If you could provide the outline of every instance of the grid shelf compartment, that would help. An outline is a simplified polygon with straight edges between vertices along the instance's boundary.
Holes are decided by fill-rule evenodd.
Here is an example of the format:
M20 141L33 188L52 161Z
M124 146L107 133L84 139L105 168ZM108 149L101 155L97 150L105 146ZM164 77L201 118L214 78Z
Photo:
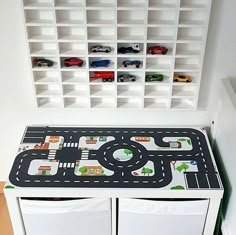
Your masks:
M118 8L144 8L146 4L146 1L144 0L138 0L140 1L134 0L118 0L117 3Z
M143 81L143 72L139 71L134 71L126 72L128 71L123 72L119 71L117 74L117 81L119 84L120 85L124 84L123 85L129 84L132 85L138 83L142 83ZM118 81L118 77L122 75L128 75L126 74L133 75L137 78L134 78L137 80L135 81L128 81L120 82Z
M64 27L60 26L59 28L58 26L58 39L60 42L65 41L69 42L74 41L82 41L86 39L86 34L85 29L77 27Z
M179 21L179 25L188 26L204 26L204 24L206 21L206 16L207 16L206 12L198 10L192 11L194 10L189 10L187 11L182 11L180 12Z
M151 85L153 86L146 85L145 88L145 97L160 97L158 96L164 97L162 96L166 97L170 96L171 91L171 87L166 85Z
M145 73L145 77L149 75L155 75L160 74L164 76L164 79L161 81L150 81L152 82L145 81L145 84L148 85L152 86L153 85L157 84L170 83L171 80L172 82L171 73L169 72L159 72L153 71L149 71Z
M154 58L158 56L160 57L171 56L173 55L173 51L174 45L173 43L166 43L162 42L164 43L147 43L147 53L146 51L147 55L145 56L150 57L154 57ZM154 47L157 46L166 47L168 50L166 54L165 55L163 54L154 54L148 53L148 48L150 47Z
M58 59L57 57L45 56L32 56L31 59L31 63L33 71L47 71L54 70L58 69ZM43 59L41 58L53 61L54 65L53 63L53 66L50 67L46 66L39 67L35 65L34 65L33 61L36 59Z
M162 57L164 58L159 57L155 58L155 57L151 58L147 58L146 61L146 69L150 70L165 71L171 70L172 64L172 58Z
M197 8L207 8L209 4L209 0L181 0L181 5L180 7L184 9L186 8L190 8L194 9Z
M150 10L148 16L148 24L151 25L156 26L161 25L166 26L171 25L175 25L176 17L176 11L174 10L168 10L164 11L158 10Z
M118 85L117 88L117 95L120 97L139 97L141 96L143 91L143 87L141 85L135 84L131 84L129 85Z
M200 68L200 59L196 57L192 57L194 58L176 58L175 63L175 71L192 71L199 70Z
M89 108L89 98L79 97L65 97L64 100L64 107L67 108Z
M86 0L87 8L91 8L98 9L96 8L102 9L107 8L111 8L115 6L115 1L113 0Z
M27 28L27 32L29 40L30 41L56 41L56 36L55 29L54 27L38 26L28 26Z
M136 11L130 10L118 10L117 15L118 21L117 23L121 25L133 24L134 25L144 25L145 23L145 15L143 10L134 10Z
M38 85L39 84L35 85L35 89L37 97L45 97L56 96L60 96L61 94L60 86L58 84Z
M100 85L96 84L97 85L90 85L90 96L93 97L113 97L116 92L115 87L113 84L104 84Z
M80 25L84 23L85 21L85 15L83 11L79 10L56 10L56 21L57 25Z
M54 16L53 11L49 10L43 10L40 9L36 10L25 10L25 16L26 24L29 25L53 25L55 21L55 20Z
M137 53L133 52L127 53L120 53L117 51L118 56L125 57L134 57L139 56L137 57L143 56L144 52L144 44L142 43L118 43L117 45L117 49L124 47L126 48L134 46L136 44L138 44L140 49L141 50Z
M88 86L81 84L77 85L63 84L63 93L64 97L74 97L83 96L81 97L87 96L89 95L88 88Z
M171 109L180 110L193 110L195 108L194 105L194 99L192 98L172 98L171 101Z
M114 70L114 69L116 66L116 62L115 58L109 57L90 57L89 60L89 66L90 70L97 70L95 71L104 70L108 71L110 70ZM109 60L110 62L110 64L106 66L98 67L93 67L92 63L96 61L100 61L102 60Z
M190 110L196 109L200 86L210 10L212 0L85 0L21 0L23 4L24 21L29 49L29 57L31 61L32 78L38 107L53 108L124 109ZM149 53L147 48L158 46L169 48L166 54L159 54ZM176 74L192 77L192 82L174 82L172 77ZM83 66L76 65L64 64L64 60L74 57L83 60ZM121 47L135 47L134 44L139 44L140 50L137 54L131 50L121 53L117 51ZM112 63L104 67L91 66L92 62L100 60L111 60ZM48 59L54 62L53 67L48 67L46 63L38 67L35 59ZM108 51L91 52L91 47L99 46L108 47ZM134 75L135 79L124 76L122 82L118 77L122 75ZM162 74L164 78L156 76L148 76ZM135 61L132 65L131 61Z
M56 9L65 8L79 8L84 6L84 4L83 0L65 0L67 1L63 0L55 0L55 5Z
M39 108L50 108L48 109L55 108L61 108L63 107L63 103L61 98L59 97L38 97L37 100L37 104Z
M189 27L179 27L178 30L178 36L177 40L180 41L186 41L190 42L199 41L199 42L203 41L204 37L204 32L202 27L193 27L195 28Z
M85 71L62 71L62 83L65 84L77 84L79 83L84 84L88 83L87 72Z
M147 40L162 41L174 41L175 39L175 28L173 27L148 27L147 36Z
M57 53L57 47L56 43L37 42L30 42L29 44L30 48L30 52L32 56L55 56Z
M149 0L149 8L159 8L157 9L166 8L176 8L177 6L177 0Z
M118 57L117 64L117 66L119 70L128 71L130 70L135 71L140 71L143 67L143 57L133 57L133 55L128 56L130 57ZM141 61L141 65L138 67L140 68L138 68L134 65L126 67L124 67L123 62L125 61Z
M106 97L104 98L91 98L91 108L105 109L109 109L116 108L116 102L115 98Z
M147 109L151 109L164 110L168 110L170 105L170 103L169 98L164 98L160 97L162 98L145 98L144 101L144 108Z
M93 41L109 41L115 40L115 34L116 36L115 29L112 27L88 27L88 40Z
M173 86L172 95L172 96L177 97L194 97L196 93L196 86L195 86L188 84L187 85L183 85Z
M203 48L203 44L201 43L177 43L176 52L176 56L200 56L202 53Z
M138 97L133 97L131 98L118 98L117 101L117 108L120 109L139 109L143 108L143 103L142 99L141 99Z
M130 41L132 42L143 41L145 36L144 29L143 27L118 27L117 29L118 41Z
M23 0L23 1L25 8L45 8L52 7L53 5L53 1L51 0Z
M74 43L62 42L64 43L59 43L59 52L61 56L71 56L86 55L87 51L86 53L87 45L84 43L80 43L72 42Z
M68 67L67 68L64 64L65 59L72 58L69 56L65 57L60 57L61 70L62 69L64 70L62 71L71 70L81 70L86 68L87 66L86 62L86 58L84 57L80 57L76 56L76 58L81 59L83 62L82 66L80 65L73 65Z
M36 84L43 84L58 83L59 81L58 76L59 78L59 72L55 71L35 71L33 72L34 82Z
M87 10L87 24L96 24L100 25L109 24L114 24L115 20L115 12L110 10Z
M99 57L100 56L114 56L115 52L116 44L112 43L88 43L88 52L89 56ZM111 52L93 52L90 50L94 47L96 47L97 46L101 46L105 48L105 47L109 47L111 48Z

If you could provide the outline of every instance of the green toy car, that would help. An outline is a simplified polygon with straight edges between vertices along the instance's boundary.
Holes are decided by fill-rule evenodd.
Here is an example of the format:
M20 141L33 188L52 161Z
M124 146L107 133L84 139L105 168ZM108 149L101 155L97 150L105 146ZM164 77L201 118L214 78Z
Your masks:
M161 74L153 74L151 75L146 75L145 80L147 82L159 81L163 81L164 80L164 76Z

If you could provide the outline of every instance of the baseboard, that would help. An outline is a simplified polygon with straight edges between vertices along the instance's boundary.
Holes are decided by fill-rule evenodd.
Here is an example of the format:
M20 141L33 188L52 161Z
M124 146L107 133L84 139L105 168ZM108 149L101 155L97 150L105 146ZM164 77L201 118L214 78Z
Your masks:
M222 232L222 235L232 235L232 233L231 233L227 223L227 221L223 221L222 224L221 228Z

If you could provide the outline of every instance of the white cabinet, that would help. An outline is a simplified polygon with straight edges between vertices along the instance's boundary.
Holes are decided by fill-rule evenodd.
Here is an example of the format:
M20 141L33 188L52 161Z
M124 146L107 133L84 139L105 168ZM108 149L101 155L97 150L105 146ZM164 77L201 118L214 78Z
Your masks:
M180 110L192 110L197 108L202 69L211 5L211 0L120 0L116 1L100 0L22 0L27 38L29 46L30 65L32 69L32 77L35 93L38 108L82 108L135 109ZM92 72L105 72L114 71L114 79L111 86L100 79L92 79ZM118 48L131 46L136 43L140 44L140 53L118 54ZM83 66L64 67L64 59L75 57L83 59ZM53 67L36 67L33 62L35 58L43 58L54 61ZM125 73L137 76L135 82L127 82L123 88L117 78ZM168 48L168 52L164 54L153 55L148 52L148 48L159 45ZM174 74L191 76L192 83L178 82L173 82ZM146 82L145 76L152 74L161 74L165 77L163 81ZM138 60L143 64L139 68L133 67L125 68L123 64L124 60ZM91 48L97 45L108 46L112 50L108 53L102 52L92 53ZM99 60L111 60L109 67L92 67L91 62ZM131 91L131 95L127 94Z

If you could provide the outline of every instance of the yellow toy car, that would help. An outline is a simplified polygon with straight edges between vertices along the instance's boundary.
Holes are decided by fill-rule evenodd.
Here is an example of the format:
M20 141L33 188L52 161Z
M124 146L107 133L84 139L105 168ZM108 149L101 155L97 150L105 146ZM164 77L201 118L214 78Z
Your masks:
M192 78L190 76L186 75L179 75L175 74L174 76L174 80L173 78L174 82L191 82L192 80Z

